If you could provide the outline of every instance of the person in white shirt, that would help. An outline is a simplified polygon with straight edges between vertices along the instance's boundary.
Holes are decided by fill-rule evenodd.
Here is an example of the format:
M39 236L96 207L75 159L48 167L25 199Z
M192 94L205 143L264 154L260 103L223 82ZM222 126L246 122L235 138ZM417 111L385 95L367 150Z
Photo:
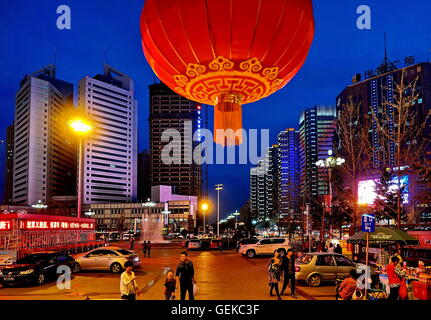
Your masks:
M328 253L334 253L334 247L332 242L330 242L329 245L328 249Z
M120 286L121 298L127 300L136 300L136 295L140 296L140 294L136 280L135 274L132 270L133 268L133 264L130 260L125 263L125 270L121 275Z

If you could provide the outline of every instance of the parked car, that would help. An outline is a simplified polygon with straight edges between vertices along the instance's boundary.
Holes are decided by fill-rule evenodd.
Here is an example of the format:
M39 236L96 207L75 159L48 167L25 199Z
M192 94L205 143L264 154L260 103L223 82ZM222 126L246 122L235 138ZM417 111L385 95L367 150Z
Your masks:
M295 261L296 271L296 279L300 281L305 281L309 285L315 287L320 286L323 282L330 281L334 281L337 279L344 279L352 269L356 270L357 266L354 262L341 254L325 253L305 253Z
M220 239L211 239L210 242L210 248L213 249L219 249L221 244L222 244L222 240Z
M188 241L188 243L187 248L190 249L201 249L202 245L201 241L197 239L192 239Z
M138 255L132 251L116 247L107 247L99 248L83 253L79 254L75 256L75 261L73 271L75 272L79 272L83 270L105 270L110 271L114 273L120 273L124 269L124 265L126 261L132 261L134 266L135 267L139 267L141 263Z
M247 238L237 241L236 246L237 253L241 246L249 244L254 244L258 242L260 240L256 238Z
M63 253L52 251L44 252L36 253L27 255L10 265L0 267L0 284L5 285L20 284L24 283L42 285L48 280L53 280L57 278L59 274L57 274L58 267L65 265L72 269L75 261L71 256Z
M245 255L249 258L253 258L257 255L272 255L275 250L279 250L285 253L290 247L288 238L265 238L260 240L253 244L248 244L244 245L239 248L238 253Z

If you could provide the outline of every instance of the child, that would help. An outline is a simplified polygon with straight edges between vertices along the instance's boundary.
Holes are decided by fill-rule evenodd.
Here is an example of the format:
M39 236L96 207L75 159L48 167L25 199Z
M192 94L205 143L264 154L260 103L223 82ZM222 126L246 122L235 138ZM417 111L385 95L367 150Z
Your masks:
M167 273L167 277L165 281L164 288L164 293L166 300L175 300L176 281L174 277L174 274L172 270L169 270Z

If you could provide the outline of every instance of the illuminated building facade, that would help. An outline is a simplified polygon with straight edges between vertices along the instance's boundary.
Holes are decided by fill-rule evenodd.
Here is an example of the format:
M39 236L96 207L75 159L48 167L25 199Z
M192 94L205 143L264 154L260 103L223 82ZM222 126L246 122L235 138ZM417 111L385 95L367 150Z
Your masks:
M415 103L415 109L417 113L419 123L431 109L431 62L415 64L401 69L394 69L383 74L375 75L361 81L359 75L355 78L353 83L345 88L337 97L337 110L341 110L343 106L349 101L350 96L354 104L360 106L360 110L361 118L365 120L367 116L371 118L372 113L379 114L386 108L389 114L393 112L393 108L384 102L394 103L394 87L400 82L403 71L406 85L417 79L416 89L420 95ZM377 125L373 119L371 124L369 134L369 141L373 148L372 163L372 168L391 167L395 165L395 151L393 142L389 140L382 146L382 137L379 136ZM393 122L389 121L388 126L390 134L396 129ZM431 136L431 126L427 125L424 134ZM426 154L431 158L431 153L429 149ZM379 152L384 147L386 151Z
M197 103L189 100L175 93L165 85L161 83L157 83L149 86L150 94L150 114L149 118L150 152L150 180L151 186L162 185L172 186L176 194L195 196L199 196L201 192L202 180L202 165L196 164L193 160L192 154L194 149L199 142L192 139L194 134L202 128L202 107ZM163 149L168 143L168 141L162 141L162 134L168 130L176 130L181 136L180 146L177 148L182 151L180 156L173 159L175 163L165 163L162 157Z
M278 147L277 168L277 173L276 177L277 181L278 195L277 210L281 216L285 216L294 217L299 214L300 198L300 172L299 149L299 131L292 128L290 128L279 133L277 142Z
M335 107L329 106L316 106L303 112L300 117L299 128L299 148L300 170L300 193L307 203L308 199L328 194L328 177L327 172L323 170L319 171L316 165L316 161L327 158L329 150L333 148L333 143L336 126L336 112Z
M24 77L16 94L15 121L13 159L13 203L21 205L31 205L40 200L45 203L49 202L53 196L63 195L74 195L76 191L76 150L65 125L67 113L73 105L73 85L56 78L56 68L52 64L38 71Z
M130 77L108 65L104 65L104 73L91 77L87 76L79 82L79 106L83 108L93 124L93 129L90 135L85 139L83 150L84 164L83 177L84 181L83 204L98 203L132 202L136 200L137 194L137 102L134 98L134 82Z
M256 167L250 169L250 207L252 216L261 221L271 217L277 210L277 187L278 145L273 145L271 148L270 146L264 156L265 157L258 161Z

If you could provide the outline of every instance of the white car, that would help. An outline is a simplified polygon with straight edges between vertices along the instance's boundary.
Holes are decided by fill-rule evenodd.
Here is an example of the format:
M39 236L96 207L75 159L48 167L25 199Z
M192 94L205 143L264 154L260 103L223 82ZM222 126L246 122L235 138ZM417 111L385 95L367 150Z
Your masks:
M281 251L285 253L291 247L287 238L263 238L265 239L260 239L257 243L253 244L249 244L241 246L238 251L239 254L245 255L249 258L253 258L257 255L273 255L274 251L277 250Z

